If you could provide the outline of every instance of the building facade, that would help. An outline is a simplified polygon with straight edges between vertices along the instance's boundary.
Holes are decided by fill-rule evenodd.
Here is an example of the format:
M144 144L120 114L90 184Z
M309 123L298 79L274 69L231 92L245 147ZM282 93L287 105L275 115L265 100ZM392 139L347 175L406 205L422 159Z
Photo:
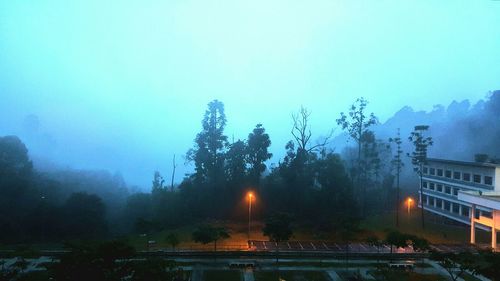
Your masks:
M429 158L426 165L423 168L423 175L422 186L423 194L419 194L419 208L423 202L425 210L465 224L471 225L472 210L474 206L474 217L493 218L493 214L494 210L486 206L474 205L469 202L458 199L459 192L476 192L479 194L500 192L500 164L456 161L440 159ZM475 226L487 231L491 231L490 227L479 224Z

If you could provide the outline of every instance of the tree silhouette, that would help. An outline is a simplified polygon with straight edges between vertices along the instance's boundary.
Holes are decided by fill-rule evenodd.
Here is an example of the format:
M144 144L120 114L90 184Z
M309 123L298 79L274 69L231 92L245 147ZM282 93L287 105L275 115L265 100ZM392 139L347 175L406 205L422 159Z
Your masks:
M175 251L176 246L180 243L178 236L176 233L170 232L172 233L168 233L165 238L165 242L172 247L173 250Z
M264 127L260 124L257 124L253 131L248 136L248 143L247 150L248 164L250 165L249 172L250 179L253 184L259 186L261 174L266 170L266 166L264 162L271 158L272 154L268 150L271 144L269 136L265 131Z
M202 225L197 228L192 234L193 241L204 244L214 243L214 252L218 251L217 250L217 243L219 240L226 239L230 237L228 230L224 227L220 227L209 225Z
M392 160L391 159L391 163L395 169L396 173L396 202L395 206L396 220L396 227L399 227L399 212L400 206L399 208L400 200L400 175L404 164L402 161L401 156L403 152L401 147L402 141L400 135L400 130L398 127L396 136L393 138L389 138L389 142L395 144L396 146L396 150Z
M279 245L282 242L287 241L292 237L293 231L291 225L292 219L290 215L286 213L275 213L266 220L265 225L263 229L263 234L269 237L270 240L276 243L276 263L278 263L278 259Z
M424 211L425 205L423 201L423 186L422 182L423 174L423 167L427 162L427 155L428 147L433 145L432 137L427 137L423 134L430 128L426 125L419 125L414 127L414 131L410 135L408 139L413 143L414 147L414 151L410 154L408 154L412 161L412 165L414 166L414 170L418 175L420 179L420 196L421 212L421 216L422 228L425 228L424 215Z
M347 132L351 139L352 139L356 142L358 146L357 157L357 168L355 171L355 175L358 189L360 187L361 181L362 159L362 151L364 138L372 125L374 125L378 122L377 119L373 113L369 114L369 115L365 112L368 101L362 97L357 99L350 107L348 115L342 112L341 111L340 118L336 120L337 124L341 126L343 130ZM363 206L365 205L366 195L365 197L366 192L362 192L362 200Z
M196 136L195 143L195 148L188 151L187 156L188 160L194 161L195 167L195 180L198 185L207 184L211 187L213 191L216 191L218 182L223 179L224 150L227 145L227 136L224 135L224 130L226 123L226 117L224 111L224 107L223 103L217 100L214 100L209 103L202 122L202 131Z

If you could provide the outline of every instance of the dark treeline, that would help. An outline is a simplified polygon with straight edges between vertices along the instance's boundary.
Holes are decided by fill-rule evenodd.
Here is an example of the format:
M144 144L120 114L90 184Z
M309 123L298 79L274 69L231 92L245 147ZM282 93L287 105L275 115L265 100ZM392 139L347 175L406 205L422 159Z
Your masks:
M250 128L246 139L230 140L224 133L227 120L222 102L215 100L209 103L201 123L201 129L194 139L194 145L186 154L186 158L194 167L193 173L187 175L181 183L175 186L158 172L154 173L150 192L130 194L120 174L95 171L56 170L41 172L34 169L29 157L27 148L19 138L10 136L0 138L0 236L1 242L52 241L76 238L94 238L133 232L144 233L171 228L208 219L245 221L247 214L247 192L252 191L256 195L253 216L261 220L273 213L284 212L291 214L297 222L313 226L319 230L337 231L370 214L394 210L397 205L397 171L414 175L411 161L401 161L414 152L415 143L407 139L417 133L434 137L434 146L441 147L444 133L437 133L432 126L424 132L412 131L419 122L406 123L398 137L396 128L391 134L386 132L379 137L380 125L375 115L366 111L367 101L361 97L344 113L339 114L337 123L355 145L336 153L332 146L332 132L321 138L313 138L309 123L313 116L307 108L300 108L290 119L290 140L284 148L286 155L278 164L269 165L272 154L268 151L272 141L263 123ZM500 95L497 90L482 106L484 114L497 121ZM461 122L468 131L480 113L467 115ZM497 125L488 131L498 134ZM454 127L457 135L460 130Z
M353 192L352 182L340 156L327 148L328 137L320 143L313 142L309 124L310 112L304 108L292 116L292 140L286 144L286 157L275 166L268 167L267 163L272 155L269 151L271 140L262 123L249 130L248 139L229 141L223 130L227 122L223 104L216 99L208 104L208 108L202 120L202 129L195 138L194 147L188 151L186 158L195 166L194 173L187 175L175 192L163 184L165 181L158 172L154 177L152 192L132 195L128 200L126 209L129 222L135 222L135 227L139 232L170 227L186 222L203 220L207 218L219 220L239 220L244 221L247 215L247 192L252 191L257 195L253 213L255 218L261 218L275 212L290 212L297 220L328 228L341 221L332 218L354 219L359 216L357 205Z

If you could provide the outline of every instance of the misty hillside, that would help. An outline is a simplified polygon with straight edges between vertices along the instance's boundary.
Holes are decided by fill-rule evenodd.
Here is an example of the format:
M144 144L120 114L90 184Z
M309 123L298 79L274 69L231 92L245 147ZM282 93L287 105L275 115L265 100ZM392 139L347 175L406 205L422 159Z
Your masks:
M400 128L404 151L411 152L412 147L407 138L415 125L430 125L429 134L434 140L434 144L429 150L429 157L468 161L474 161L474 155L479 153L486 154L493 158L500 158L500 147L498 143L500 136L500 89L490 93L485 100L481 100L472 105L468 100L450 102L449 106L435 105L433 110L429 112L423 111L414 111L411 106L404 106L384 123L376 125L374 129L378 139L385 141L395 136L397 129ZM345 134L341 134L332 142L338 150L347 144L351 145Z

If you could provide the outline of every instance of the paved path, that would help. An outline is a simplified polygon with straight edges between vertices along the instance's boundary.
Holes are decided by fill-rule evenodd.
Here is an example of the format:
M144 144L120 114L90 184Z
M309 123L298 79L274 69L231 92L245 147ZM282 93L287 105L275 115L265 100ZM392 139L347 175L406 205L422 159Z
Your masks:
M446 270L442 267L436 262L431 260L427 260L426 262L428 263L442 275L448 277L449 277L449 274L447 270ZM457 277L457 281L465 281L465 280L459 277Z
M369 270L373 270L375 268L359 268L359 271L363 279L364 278L366 280L375 280L375 279L372 275L368 273Z
M254 281L254 277L253 270L251 269L245 269L243 272L244 281Z
M203 281L203 269L202 271L199 267L195 267L192 272L191 279L191 281Z
M335 272L337 271L332 270L328 270L327 273L331 279L333 281L342 281L341 277Z

